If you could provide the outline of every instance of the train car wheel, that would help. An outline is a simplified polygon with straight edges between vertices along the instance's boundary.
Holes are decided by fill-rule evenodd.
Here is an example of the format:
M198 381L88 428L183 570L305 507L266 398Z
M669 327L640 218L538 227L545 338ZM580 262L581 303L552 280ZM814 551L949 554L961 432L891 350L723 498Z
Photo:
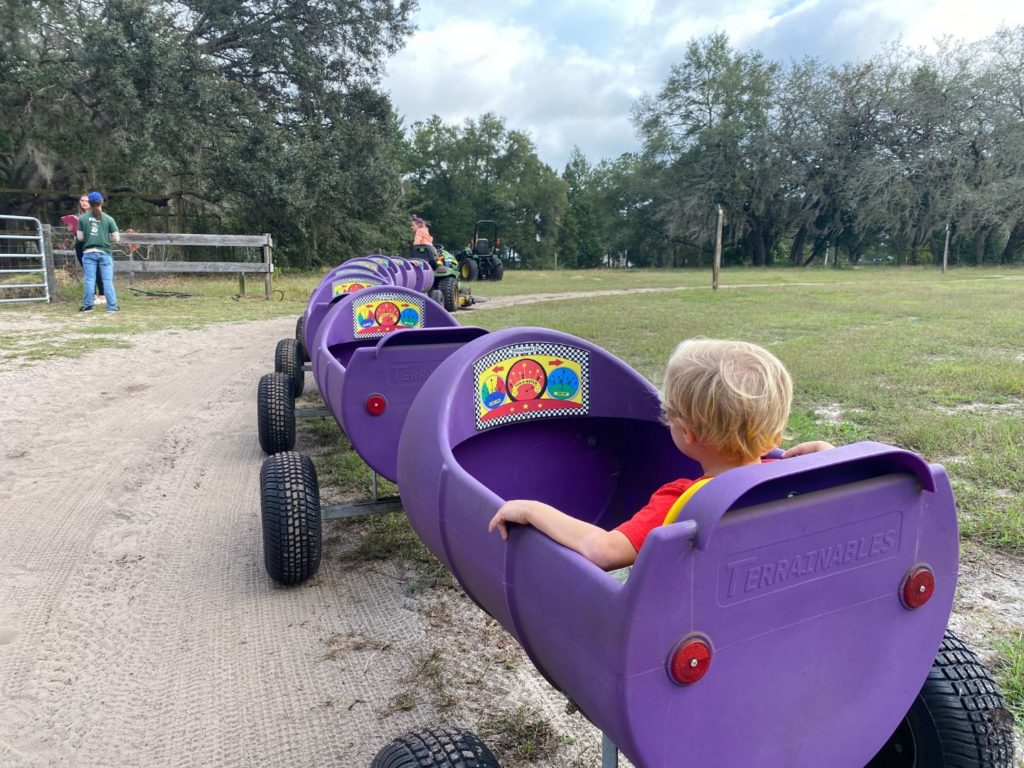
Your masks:
M300 315L297 320L296 324L295 337L299 353L299 359L302 364L309 362L308 351L306 350L304 337L305 315Z
M309 456L293 451L288 451L268 457L263 463L260 474L261 492L261 514L265 568L272 579L283 585L289 586L299 584L311 578L317 571L320 563L322 544L319 493L315 468Z
M947 629L935 661L920 693L895 732L866 768L1010 768L1013 756L1012 717L988 671L969 647Z
M257 397L258 433L260 446L265 453L272 454L293 450L295 443L295 423L294 400L292 392L292 378L283 373L265 374L259 381Z
M500 764L482 741L472 733L467 730L441 727L407 733L395 739L379 751L371 764L371 768L500 768Z
M283 339L278 342L275 352L275 372L286 374L291 378L293 396L297 398L302 395L304 388L304 372L302 359L295 339Z

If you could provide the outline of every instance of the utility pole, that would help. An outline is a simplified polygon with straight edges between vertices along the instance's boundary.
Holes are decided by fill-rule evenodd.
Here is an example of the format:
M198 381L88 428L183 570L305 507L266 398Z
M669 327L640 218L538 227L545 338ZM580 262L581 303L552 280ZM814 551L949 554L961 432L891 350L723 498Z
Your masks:
M948 256L950 237L950 233L951 227L948 221L945 228L945 242L943 255L942 274L945 275L947 271L948 261Z
M717 290L719 285L719 277L721 265L724 212L722 205L717 205L717 215L716 236L713 269L713 279L712 286L713 290Z

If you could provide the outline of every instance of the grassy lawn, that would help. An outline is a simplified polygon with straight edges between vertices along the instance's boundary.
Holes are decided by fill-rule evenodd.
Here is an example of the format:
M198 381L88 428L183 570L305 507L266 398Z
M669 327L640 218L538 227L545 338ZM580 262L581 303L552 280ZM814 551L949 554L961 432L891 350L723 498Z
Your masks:
M840 443L869 438L907 447L948 466L961 507L964 533L1004 550L1024 554L1024 314L1019 309L1024 298L1024 280L968 280L962 273L946 281L915 271L878 270L867 280L862 273L807 287L784 282L768 287L650 293L532 304L473 315L473 321L490 329L520 325L548 326L587 338L617 354L658 385L665 361L678 341L693 336L743 338L771 348L789 368L797 385L790 431L794 441L821 438ZM808 273L817 278L829 272Z

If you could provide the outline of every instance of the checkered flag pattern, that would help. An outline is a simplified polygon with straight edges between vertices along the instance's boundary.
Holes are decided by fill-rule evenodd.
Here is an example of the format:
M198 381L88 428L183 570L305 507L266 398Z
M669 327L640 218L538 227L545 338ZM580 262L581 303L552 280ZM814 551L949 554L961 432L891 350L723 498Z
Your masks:
M374 292L367 296L361 298L352 304L353 328L360 338L374 338L386 336L393 330L398 330L408 328L424 328L424 321L425 301L420 297L411 297L407 295L388 292ZM397 305L408 304L416 308L418 315L417 324L409 326L400 324L387 330L383 329L360 333L362 327L359 323L359 313L370 305L377 305L385 301L391 301Z
M495 349L473 362L474 386L472 397L477 432L496 426L529 419L586 415L589 411L589 351L575 346L544 342L524 342ZM580 395L583 407L554 407L507 414L483 422L481 411L481 391L483 378L494 365L518 358L532 358L547 367L547 361L554 359L567 360L576 363L580 369ZM543 403L555 403L553 399L543 399Z

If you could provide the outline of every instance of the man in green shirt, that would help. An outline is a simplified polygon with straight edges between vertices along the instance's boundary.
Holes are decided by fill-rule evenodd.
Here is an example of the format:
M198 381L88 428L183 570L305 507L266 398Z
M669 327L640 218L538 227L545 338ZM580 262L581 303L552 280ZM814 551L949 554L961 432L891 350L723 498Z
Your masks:
M110 243L119 241L119 233L117 225L113 218L102 211L103 197L98 191L92 191L88 196L90 211L79 216L76 237L83 245L84 296L80 311L93 311L95 285L98 270L107 300L107 312L119 312L113 278L113 262Z

